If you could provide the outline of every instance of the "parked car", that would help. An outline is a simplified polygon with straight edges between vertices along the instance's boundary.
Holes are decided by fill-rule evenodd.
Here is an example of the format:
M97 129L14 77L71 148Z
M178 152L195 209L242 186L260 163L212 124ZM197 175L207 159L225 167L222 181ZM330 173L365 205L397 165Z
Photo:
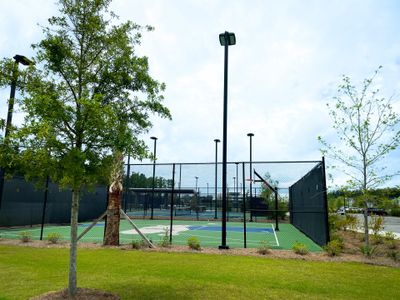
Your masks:
M375 208L371 207L373 208L368 208L367 212L368 212L369 215L377 215L386 216L389 214L383 209L379 208Z
M349 208L347 207L341 207L335 212L338 214L344 215L345 214L347 209Z
M362 213L363 211L363 209L358 207L350 207L345 209L346 213L353 213L351 214Z

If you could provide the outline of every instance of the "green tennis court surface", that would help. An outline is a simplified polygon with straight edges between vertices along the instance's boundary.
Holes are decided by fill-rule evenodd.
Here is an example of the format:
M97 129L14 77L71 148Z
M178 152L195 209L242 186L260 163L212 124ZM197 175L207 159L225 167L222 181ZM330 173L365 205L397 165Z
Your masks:
M279 231L274 231L274 224L270 223L247 223L247 248L257 248L263 240L266 242L274 249L291 249L293 244L297 241L306 244L310 251L321 251L320 247L293 226L289 224L279 224ZM176 245L186 245L189 237L194 236L198 237L202 247L212 247L217 248L221 243L221 222L203 221L186 221L176 220L173 224L173 228L172 243ZM133 220L135 224L139 227L143 234L155 243L159 242L165 234L166 229L169 233L170 220ZM239 222L227 222L227 245L231 248L243 248L244 244L243 223ZM0 231L0 237L7 238L16 239L20 237L20 233L24 231L29 232L32 238L38 240L40 237L40 227L31 227L33 228L4 229ZM120 244L128 244L135 240L139 240L140 236L137 233L127 221L121 219L120 228ZM104 222L99 222L79 241L88 242L102 243L104 231ZM70 233L70 226L45 226L43 236L44 240L49 233L57 233L61 234L63 240L68 240ZM88 227L91 223L79 223L78 235Z

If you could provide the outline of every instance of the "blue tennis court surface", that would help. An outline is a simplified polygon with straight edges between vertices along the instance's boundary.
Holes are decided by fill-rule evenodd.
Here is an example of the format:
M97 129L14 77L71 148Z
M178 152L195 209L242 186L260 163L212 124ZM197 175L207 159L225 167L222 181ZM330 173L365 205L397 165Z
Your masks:
M221 226L205 225L196 225L194 226L188 226L189 231L190 230L197 231L197 230L204 231L208 231L221 232L222 228ZM248 227L245 232L252 233L274 233L272 228L254 228ZM230 232L243 232L243 226L227 226L227 231ZM80 222L79 227L87 227L91 226L91 224L85 223L81 223ZM96 227L104 227L104 222L100 222L93 226Z
M197 230L212 231L216 231L221 232L221 226L188 226L189 230ZM247 227L246 232L260 233L273 233L273 230L270 228L248 228ZM227 231L230 232L243 232L243 227L235 226L227 226Z

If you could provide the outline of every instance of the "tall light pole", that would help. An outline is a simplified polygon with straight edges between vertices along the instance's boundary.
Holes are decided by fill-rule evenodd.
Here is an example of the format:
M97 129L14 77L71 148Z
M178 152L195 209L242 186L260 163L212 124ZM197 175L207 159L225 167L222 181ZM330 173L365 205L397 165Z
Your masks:
M4 139L4 142L7 143L7 139L9 135L12 123L13 109L14 105L16 88L17 84L18 72L18 65L21 64L27 66L34 65L34 62L24 56L18 54L13 57L14 63L11 81L11 86L10 97L8 102L8 106L6 123ZM0 168L0 208L1 208L4 185L4 181L5 171L3 168Z
M196 176L195 177L195 197L196 203L195 201L196 207L196 219L199 220L199 211L198 194L198 178L200 177Z
M224 82L224 89L223 122L223 155L222 178L222 231L221 244L218 249L229 249L229 247L226 243L226 223L227 201L227 180L226 176L227 170L227 113L228 97L227 93L228 73L228 46L236 44L236 38L234 33L230 33L226 31L219 35L219 39L221 46L224 46Z
M195 190L197 194L198 192L198 178L200 177L196 176L195 177Z
M233 176L233 193L231 193L232 197L231 198L231 202L230 207L228 204L228 208L231 208L228 210L228 214L229 216L229 211L233 212L234 211L235 203L234 205L236 198L236 187L237 189L236 184L237 184L236 177L236 176ZM229 197L228 198L229 200Z
M152 183L152 193L151 210L151 219L153 219L154 213L154 198L155 180L155 171L156 157L156 153L157 137L153 136L152 135L151 139L154 140L153 161L153 166Z
M127 170L126 179L125 190L124 207L124 211L126 214L127 208L127 200L129 193L130 175L130 152L128 152Z
M236 167L236 191L235 189L236 195L236 209L237 209L236 211L238 212L238 207L239 209L238 205L239 189L238 174L238 168L239 162L237 162L235 163Z
M250 205L251 207L252 191L253 176L252 161L252 137L255 135L252 133L248 133L247 136L249 137L250 141L250 168L249 166L250 172ZM250 221L253 222L252 215L251 215Z
M217 178L218 160L218 143L221 141L218 139L214 139L215 145L215 191L214 195L215 203L215 214L214 219L216 219L218 218L217 211L218 207L217 194L217 188L218 182Z

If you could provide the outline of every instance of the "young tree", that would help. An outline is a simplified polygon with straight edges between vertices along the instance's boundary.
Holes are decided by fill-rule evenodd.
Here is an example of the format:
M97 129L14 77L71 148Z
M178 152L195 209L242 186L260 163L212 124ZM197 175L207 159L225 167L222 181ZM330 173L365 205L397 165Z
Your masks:
M349 177L349 187L362 191L364 206L365 247L369 247L368 224L368 191L382 184L398 173L392 174L385 173L385 168L379 164L386 155L397 148L400 142L400 131L398 126L400 122L400 115L393 110L391 97L387 99L380 96L380 90L373 85L373 80L381 68L380 66L371 78L365 79L360 90L355 87L348 76L343 76L342 81L338 89L338 95L333 98L333 103L328 103L329 113L333 122L333 127L341 142L341 145L330 144L321 137L317 137L323 147L322 152L330 156L344 166L343 170Z
M261 187L260 196L261 198L265 199L265 203L266 203L269 210L271 209L275 209L275 193L268 187L263 183L261 183ZM283 220L284 219L286 215L286 211L288 210L288 200L284 198L286 197L280 196L279 195L278 202L278 209L279 211L277 212L278 216L279 217ZM269 183L271 187L276 188L278 188L279 184L279 180L276 180L272 178L269 172L266 172L263 178Z
M261 189L260 196L264 199L265 199L267 203L271 201L274 201L274 192L269 188L262 183L261 184ZM264 176L264 180L265 180L274 188L278 187L279 183L279 181L272 178L269 172L266 172Z
M133 158L142 158L147 155L147 150L143 141L138 139L138 134L147 131L152 125L149 119L149 113L155 113L162 117L171 118L168 109L162 105L162 95L165 85L154 80L149 74L148 59L135 54L135 47L139 45L143 28L129 21L116 26L116 16L108 8L111 0L59 0L60 16L50 18L48 27L44 28L45 39L33 46L37 53L36 59L37 67L26 80L24 97L20 102L21 109L26 115L23 125L10 136L11 143L16 150L15 164L23 165L25 173L28 177L41 179L48 175L58 184L72 189L71 224L71 237L69 269L69 294L72 298L76 293L77 281L76 272L78 215L80 194L83 187L90 187L111 174L111 194L116 197L112 209L118 204L118 198L121 191L120 172L123 153L130 153Z

